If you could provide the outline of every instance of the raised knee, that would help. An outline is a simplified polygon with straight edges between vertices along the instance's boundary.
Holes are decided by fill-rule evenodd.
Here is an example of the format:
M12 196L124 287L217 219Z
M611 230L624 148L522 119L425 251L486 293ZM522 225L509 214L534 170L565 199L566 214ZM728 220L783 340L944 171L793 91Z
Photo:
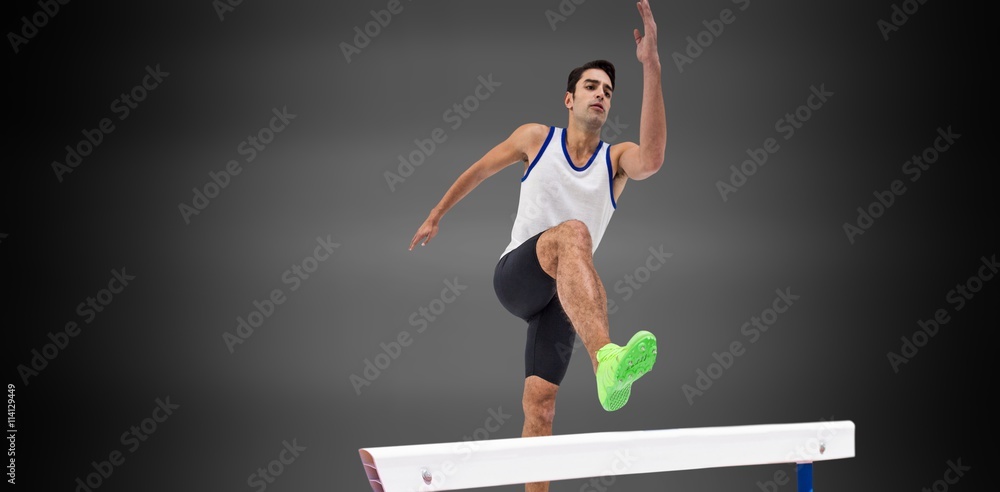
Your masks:
M590 232L586 224L579 220L573 219L564 222L559 225L562 233L561 236L567 245L573 246L584 247L589 251L591 246L591 237Z

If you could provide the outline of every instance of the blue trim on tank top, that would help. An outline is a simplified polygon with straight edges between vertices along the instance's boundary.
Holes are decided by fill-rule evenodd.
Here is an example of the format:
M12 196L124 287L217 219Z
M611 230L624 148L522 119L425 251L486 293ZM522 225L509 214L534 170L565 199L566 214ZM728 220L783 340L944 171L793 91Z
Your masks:
M618 208L617 207L616 202L614 195L613 176L613 171L610 154L610 145L606 153L606 160L608 172L609 180L610 195L612 204L614 209Z
M587 169L593 161L603 145L603 141L599 141L597 148L595 150L585 166L581 167L575 166L569 154L566 146L567 136L567 131L563 128L562 135L562 148L565 158L572 169L576 171L581 172Z
M540 149L538 153L529 166L524 175L521 179L521 183L527 178L533 168L537 163L546 149L554 133L555 127L551 125L546 139Z

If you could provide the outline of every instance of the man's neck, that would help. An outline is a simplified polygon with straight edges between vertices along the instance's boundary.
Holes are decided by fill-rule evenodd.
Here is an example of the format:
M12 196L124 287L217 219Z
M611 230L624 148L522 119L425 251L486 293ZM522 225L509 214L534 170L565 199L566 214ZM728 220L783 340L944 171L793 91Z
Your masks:
M588 158L592 155L600 140L600 127L594 128L590 128L580 124L575 124L575 120L571 118L566 130L566 147L571 156L577 157Z

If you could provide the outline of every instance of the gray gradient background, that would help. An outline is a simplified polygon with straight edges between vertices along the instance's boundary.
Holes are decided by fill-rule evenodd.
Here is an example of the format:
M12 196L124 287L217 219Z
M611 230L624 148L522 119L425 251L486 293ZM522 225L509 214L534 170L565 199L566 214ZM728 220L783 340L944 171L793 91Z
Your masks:
M285 439L307 448L266 490L369 490L357 453L359 447L462 440L482 427L494 408L514 416L489 438L520 436L524 325L500 307L491 288L493 267L509 238L519 185L517 165L483 183L443 219L440 234L427 247L406 251L413 233L458 174L522 123L567 124L562 99L567 71L593 58L610 58L619 69L611 117L629 126L614 141L638 140L641 76L630 31L641 24L633 2L586 1L553 32L543 13L559 2L403 2L404 10L348 64L339 47L387 3L244 2L220 22L209 0L179 4L69 3L18 53L5 53L16 89L8 92L8 144L0 250L5 286L5 383L17 384L19 486L26 490L70 490L113 450L125 450L126 460L98 490L251 490L246 477L277 457ZM890 15L892 2L755 1L681 74L669 56L732 2L655 2L669 133L665 166L649 180L629 183L594 261L617 310L611 317L612 339L623 343L636 329L650 329L661 339L660 360L620 412L601 411L585 354L577 349L558 401L555 433L710 426L850 419L857 423L857 458L817 465L818 490L919 490L942 478L949 459L973 466L954 490L980 490L995 457L996 430L982 419L998 409L984 398L994 391L997 287L992 281L959 313L945 301L946 292L976 273L980 257L996 254L995 155L990 147L996 104L981 68L995 60L994 10L930 0L886 42L875 24ZM937 128L951 126L963 136L852 246L840 227L901 174L902 163L934 142ZM835 95L725 204L714 185L775 131L774 121L805 102L811 85L823 85ZM62 184L50 166L109 112L109 104L157 64L170 75ZM285 105L297 118L188 226L177 208L237 154L237 145ZM608 490L755 490L784 465L617 477ZM746 341L739 326L769 306L778 287L802 297L692 406L680 390L733 341ZM137 278L25 387L16 370L69 321L80 321L75 306L105 286L114 268ZM896 375L886 358L938 308L950 309L952 321ZM289 299L231 355L221 337L276 287ZM439 126L449 138L393 192L383 176ZM166 396L181 407L131 454L118 438ZM280 275L312 253L316 236L328 236L341 247L293 293ZM404 330L414 341L358 396L349 380ZM468 289L420 334L407 320L455 278ZM479 75L503 84L456 130L442 113L474 92ZM645 263L651 246L674 253L628 300L613 286ZM4 16L7 33L40 8L24 1ZM553 483L552 491L590 490L583 479Z

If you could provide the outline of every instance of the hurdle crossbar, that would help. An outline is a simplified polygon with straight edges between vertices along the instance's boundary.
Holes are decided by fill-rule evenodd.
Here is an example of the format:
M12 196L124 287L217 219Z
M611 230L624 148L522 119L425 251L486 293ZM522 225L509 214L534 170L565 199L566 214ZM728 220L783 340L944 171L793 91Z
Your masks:
M738 466L797 463L799 492L812 492L812 462L855 457L855 424L849 420L827 422L755 425L574 434L538 437L364 448L359 449L360 456L374 492L441 491L580 478Z

